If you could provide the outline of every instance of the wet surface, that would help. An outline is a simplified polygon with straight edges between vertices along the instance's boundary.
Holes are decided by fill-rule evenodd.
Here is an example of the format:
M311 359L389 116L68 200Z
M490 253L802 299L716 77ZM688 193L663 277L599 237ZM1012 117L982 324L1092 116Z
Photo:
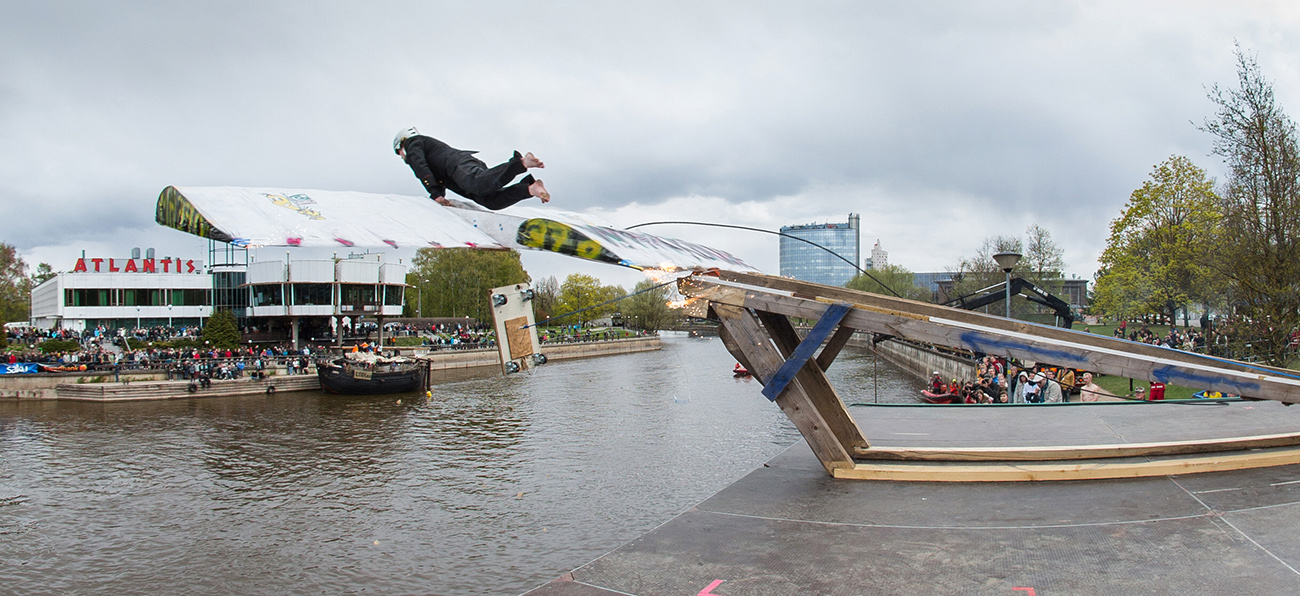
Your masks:
M668 336L660 352L551 363L532 372L504 378L494 371L445 378L434 389L434 396L329 396L313 393L136 403L0 402L0 567L5 570L0 593L29 594L520 594L650 531L749 473L800 438L779 409L762 397L756 381L731 378L732 360L719 341ZM859 350L847 349L829 371L833 382L852 382L870 392L910 401L921 385Z

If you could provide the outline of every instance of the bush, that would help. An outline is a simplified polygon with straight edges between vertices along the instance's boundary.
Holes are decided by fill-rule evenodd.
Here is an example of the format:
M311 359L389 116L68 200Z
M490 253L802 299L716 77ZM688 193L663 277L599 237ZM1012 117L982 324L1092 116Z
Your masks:
M49 339L39 344L39 348L42 353L67 352L79 351L82 348L80 342L73 340L67 340Z

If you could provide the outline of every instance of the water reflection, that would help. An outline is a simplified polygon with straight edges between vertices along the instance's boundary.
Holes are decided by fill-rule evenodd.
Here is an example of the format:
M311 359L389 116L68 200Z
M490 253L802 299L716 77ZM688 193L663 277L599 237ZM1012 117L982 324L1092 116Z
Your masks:
M115 404L0 402L0 563L6 571L4 593L199 594L259 593L518 594L620 545L706 498L789 446L799 436L779 409L761 396L759 383L730 376L733 362L719 341L667 337L662 351L552 364L505 378L493 370L445 378L429 400L422 395L343 397L309 393ZM907 385L912 396L917 385L885 365L872 377L872 356L847 349L830 372L840 388L861 380Z

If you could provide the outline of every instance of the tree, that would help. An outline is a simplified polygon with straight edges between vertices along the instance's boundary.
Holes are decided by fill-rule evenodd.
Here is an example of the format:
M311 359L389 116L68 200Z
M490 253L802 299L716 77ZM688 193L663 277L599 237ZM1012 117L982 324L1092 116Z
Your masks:
M569 275L560 287L560 297L558 307L561 315L591 308L572 316L575 320L567 320L564 324L585 324L592 320L613 312L618 308L614 303L596 307L594 306L626 294L625 290L618 286L602 286L597 278L585 274L575 273Z
M49 264L44 262L39 263L34 273L30 276L31 286L33 288L56 276L58 272L55 272Z
M560 284L554 276L549 276L540 280L533 285L534 295L534 309L535 317L540 320L550 317L555 313L559 302L560 290Z
M234 314L229 309L220 309L213 313L204 326L201 335L206 344L218 349L239 349L241 337Z
M15 247L5 243L0 243L0 322L27 321L30 317L30 297L31 281L27 276L27 266L23 259L19 256Z
M668 286L657 287L660 282L648 279L637 283L630 297L621 302L621 310L624 316L625 325L652 332L671 326L681 313L668 305L673 290Z
M1222 218L1213 263L1215 271L1229 281L1228 297L1239 329L1246 331L1255 349L1273 364L1284 365L1289 335L1300 323L1300 153L1294 123L1275 102L1272 83L1264 78L1255 59L1236 48L1238 89L1210 88L1209 97L1218 108L1214 119L1207 119L1202 130L1214 136L1214 152L1224 159L1229 168L1229 178L1220 195L1219 210Z
M470 317L482 321L491 321L490 289L513 284L530 282L530 278L523 268L518 251L494 251L463 248L421 248L413 259L411 271L407 275L408 290L404 312L413 317L418 307L421 316L452 317Z
M1215 295L1217 285L1207 257L1219 218L1216 203L1219 199L1213 191L1214 181L1186 157L1172 156L1153 168L1150 179L1132 193L1120 216L1111 222L1107 246L1100 259L1101 269L1096 277L1095 299L1099 310L1126 318L1152 313L1167 316L1172 322L1179 307L1185 308L1192 301L1205 302Z
M921 301L929 301L931 297L929 292L915 284L915 274L900 265L888 264L883 267L871 270L870 276L858 274L845 285L851 289Z
M1022 276L1048 292L1055 294L1061 292L1063 285L1063 272L1065 265L1063 250L1056 245L1048 230L1035 223L1026 228L1026 238L1022 262L1024 263Z
M1026 241L1010 236L994 236L986 238L973 257L960 259L955 268L950 268L954 280L952 297L972 295L997 284L1005 282L1006 274L993 258L996 253L1013 252L1021 254L1022 258L1012 270L1012 276L1026 279L1049 292L1055 293L1061 290L1065 265L1062 250L1056 245L1047 229L1035 224L1026 229ZM1012 299L1011 312L1013 318L1023 318L1030 314L1040 312L1043 307L1026 300ZM1004 312L1005 307L997 308L990 306L985 308L985 312L996 314Z
M1005 275L992 256L1001 252L1023 252L1021 241L1017 238L999 235L986 238L973 257L960 259L955 267L950 268L954 282L953 297L970 295L995 284L1005 281ZM1013 275L1024 267L1024 260L1013 271Z

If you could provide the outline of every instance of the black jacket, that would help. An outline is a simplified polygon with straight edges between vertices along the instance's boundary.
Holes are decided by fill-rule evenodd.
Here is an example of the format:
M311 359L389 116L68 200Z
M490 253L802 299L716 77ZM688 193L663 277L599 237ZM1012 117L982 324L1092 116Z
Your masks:
M444 196L447 188L463 196L470 196L452 180L451 173L468 158L472 160L476 152L456 149L439 140L423 135L408 138L404 143L407 163L432 197Z

